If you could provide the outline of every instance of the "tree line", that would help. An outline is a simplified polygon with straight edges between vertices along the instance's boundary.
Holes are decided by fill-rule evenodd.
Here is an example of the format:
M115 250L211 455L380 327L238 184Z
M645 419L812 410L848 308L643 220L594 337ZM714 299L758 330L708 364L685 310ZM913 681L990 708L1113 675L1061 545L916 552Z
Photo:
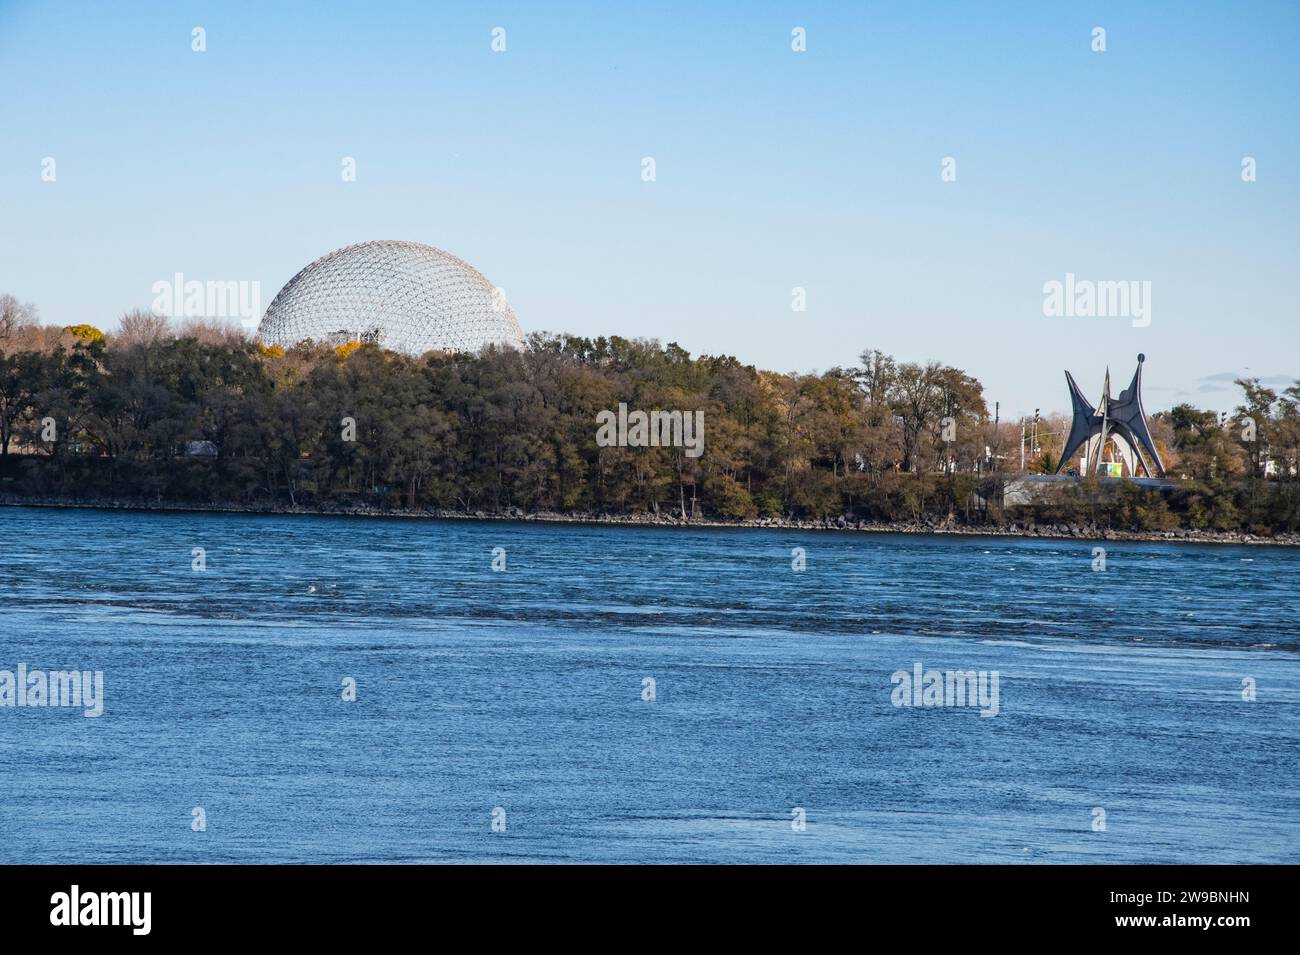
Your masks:
M40 326L31 307L0 295L0 496L232 504L252 507L366 505L374 507L740 518L785 517L888 521L1005 522L1001 490L1018 464L1018 426L995 428L980 382L959 369L936 362L905 362L868 348L855 365L818 374L782 374L757 369L729 356L691 356L676 343L535 333L522 351L489 348L477 355L434 353L415 358L356 341L339 347L307 342L288 349L264 346L225 326L192 322L178 328L151 313L130 312L111 335L87 326ZM1042 517L1147 529L1176 526L1273 531L1300 528L1296 473L1300 470L1300 383L1280 394L1243 379L1244 400L1231 422L1183 404L1152 422L1172 476L1185 477L1172 495L1079 481L1037 505ZM596 442L597 414L620 406L704 413L705 441L699 457L680 447L600 447ZM1045 448L1027 468L1051 471L1053 449ZM1255 423L1251 441L1237 426L1246 417Z

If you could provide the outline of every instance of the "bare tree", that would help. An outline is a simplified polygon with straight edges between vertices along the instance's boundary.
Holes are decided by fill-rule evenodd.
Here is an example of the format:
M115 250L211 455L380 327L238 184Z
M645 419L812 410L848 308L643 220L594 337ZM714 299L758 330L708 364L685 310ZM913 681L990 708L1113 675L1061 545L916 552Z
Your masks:
M36 306L30 303L21 303L12 294L0 294L0 346L10 340L18 330L36 324L38 314Z
M143 345L148 346L174 337L167 318L142 309L135 309L123 315L120 321L120 328L117 334L113 336L119 343L126 346Z
M217 320L191 319L182 323L178 332L178 337L193 339L207 345L224 345L235 346L248 340L248 336L241 327Z

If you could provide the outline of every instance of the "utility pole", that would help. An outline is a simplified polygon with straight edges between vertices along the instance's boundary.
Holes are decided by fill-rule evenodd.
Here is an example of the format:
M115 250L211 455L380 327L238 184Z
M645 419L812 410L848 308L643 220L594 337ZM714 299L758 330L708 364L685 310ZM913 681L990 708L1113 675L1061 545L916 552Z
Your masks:
M997 472L999 466L997 463L997 455L1000 443L999 436L1000 402L995 402L995 419L992 446L989 450L986 456L986 464L991 471Z
M1002 401L993 401L993 440L984 446L984 469L996 473L1001 466L997 461L997 453L1002 443L996 429L1002 418Z

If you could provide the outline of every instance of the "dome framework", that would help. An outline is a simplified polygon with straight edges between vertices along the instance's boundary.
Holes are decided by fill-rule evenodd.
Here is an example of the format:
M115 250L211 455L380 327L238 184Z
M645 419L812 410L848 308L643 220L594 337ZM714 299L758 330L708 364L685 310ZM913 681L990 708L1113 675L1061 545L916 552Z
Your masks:
M418 356L430 350L476 352L488 344L523 348L523 332L503 293L468 263L440 249L417 243L398 241L373 241L348 246L329 253L299 271L275 296L259 325L259 336L265 344L289 347L306 340L337 345L357 340Z

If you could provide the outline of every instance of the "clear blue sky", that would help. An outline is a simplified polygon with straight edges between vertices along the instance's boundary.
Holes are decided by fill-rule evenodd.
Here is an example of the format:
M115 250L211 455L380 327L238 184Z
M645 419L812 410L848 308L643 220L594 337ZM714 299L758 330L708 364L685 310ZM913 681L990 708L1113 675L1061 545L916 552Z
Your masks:
M37 304L46 323L113 325L125 309L150 306L152 284L179 271L194 279L261 281L264 304L305 263L339 246L378 237L426 242L462 256L505 289L525 329L652 337L782 371L849 366L866 346L909 360L939 359L976 374L1006 416L1069 405L1061 370L1067 364L1089 393L1098 391L1105 366L1127 382L1136 352L1145 351L1148 410L1186 400L1215 409L1234 403L1225 376L1299 376L1300 4L1292 3L752 3L466 3L0 2L0 289ZM1069 272L1084 278L1152 282L1151 326L1135 329L1127 319L1044 318L1042 284ZM1241 182L1242 156L1257 158L1258 182ZM792 27L807 28L807 53L790 51ZM357 182L340 180L341 157L357 158ZM792 287L807 289L808 312L791 312ZM940 181L942 157L957 159L957 182ZM206 28L207 53L191 52L192 27ZM1093 26L1107 29L1107 52L1089 49ZM490 30L506 28L507 52L490 51ZM641 157L656 158L657 182L641 181ZM57 159L57 183L41 182L41 160Z

